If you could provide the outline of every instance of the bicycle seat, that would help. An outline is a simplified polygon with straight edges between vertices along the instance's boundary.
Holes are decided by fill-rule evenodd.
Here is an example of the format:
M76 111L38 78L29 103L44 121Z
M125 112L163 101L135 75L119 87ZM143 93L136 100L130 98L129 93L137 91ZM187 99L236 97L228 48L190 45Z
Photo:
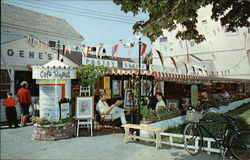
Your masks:
M236 121L237 118L229 115L228 114L224 114L224 116L226 119L227 120L231 122Z

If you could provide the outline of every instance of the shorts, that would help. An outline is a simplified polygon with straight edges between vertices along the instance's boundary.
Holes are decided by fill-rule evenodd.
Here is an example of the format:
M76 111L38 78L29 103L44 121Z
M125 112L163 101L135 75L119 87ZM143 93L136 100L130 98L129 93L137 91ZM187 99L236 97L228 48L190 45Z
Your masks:
M30 104L26 103L20 103L21 109L21 113L24 117L25 116L27 115L28 117L29 113L29 108Z

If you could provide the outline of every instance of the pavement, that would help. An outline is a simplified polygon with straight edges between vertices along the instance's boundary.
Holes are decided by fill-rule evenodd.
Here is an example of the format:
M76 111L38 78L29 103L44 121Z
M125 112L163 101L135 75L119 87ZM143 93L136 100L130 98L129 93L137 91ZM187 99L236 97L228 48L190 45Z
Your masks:
M118 133L98 134L95 132L96 135L93 137L81 134L81 136L77 138L76 137L68 139L59 140L55 141L38 141L32 140L33 128L32 124L30 126L12 129L6 128L1 127L1 159L23 159L27 160L46 159L61 159L70 160L74 159L91 160L214 160L218 159L218 155L216 154L207 155L206 153L201 153L196 156L189 155L184 149L174 148L164 146L163 145L161 149L157 150L152 143L140 142L134 142L124 143L124 133ZM81 132L87 132L87 130L81 130Z

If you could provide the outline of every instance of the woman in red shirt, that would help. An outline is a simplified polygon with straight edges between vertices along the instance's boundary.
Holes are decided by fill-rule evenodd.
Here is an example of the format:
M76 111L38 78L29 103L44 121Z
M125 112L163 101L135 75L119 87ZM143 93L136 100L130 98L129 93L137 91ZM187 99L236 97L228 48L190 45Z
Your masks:
M25 81L24 80L21 84L21 86L22 88L18 90L17 94L19 103L20 103L21 109L21 124L22 126L26 126L26 123L29 116L29 107L31 104L31 96L30 91L26 88L28 87L28 83Z
M8 122L9 127L10 129L12 125L15 125L15 128L19 127L17 123L17 114L15 106L17 103L16 99L12 97L12 93L10 92L8 92L7 95L7 99L4 100L3 105L6 106L6 115Z

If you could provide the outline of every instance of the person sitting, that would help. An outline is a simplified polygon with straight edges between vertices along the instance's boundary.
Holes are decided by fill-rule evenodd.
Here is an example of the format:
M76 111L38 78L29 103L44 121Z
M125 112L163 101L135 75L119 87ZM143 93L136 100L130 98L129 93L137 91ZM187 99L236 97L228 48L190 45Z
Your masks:
M201 94L201 100L206 101L208 101L208 95L205 89L204 89L202 93Z
M155 111L159 111L161 108L161 107L165 107L165 102L163 100L163 94L160 92L156 92L156 97L158 102L156 104Z
M224 89L223 88L223 92L221 96L226 99L229 99L230 97L229 93Z
M97 104L96 106L96 110L101 114L102 118L109 119L116 119L120 118L122 124L126 124L127 123L124 112L124 109L120 108L117 106L113 104L114 105L109 106L106 101L106 94L104 93L100 93L100 99Z

